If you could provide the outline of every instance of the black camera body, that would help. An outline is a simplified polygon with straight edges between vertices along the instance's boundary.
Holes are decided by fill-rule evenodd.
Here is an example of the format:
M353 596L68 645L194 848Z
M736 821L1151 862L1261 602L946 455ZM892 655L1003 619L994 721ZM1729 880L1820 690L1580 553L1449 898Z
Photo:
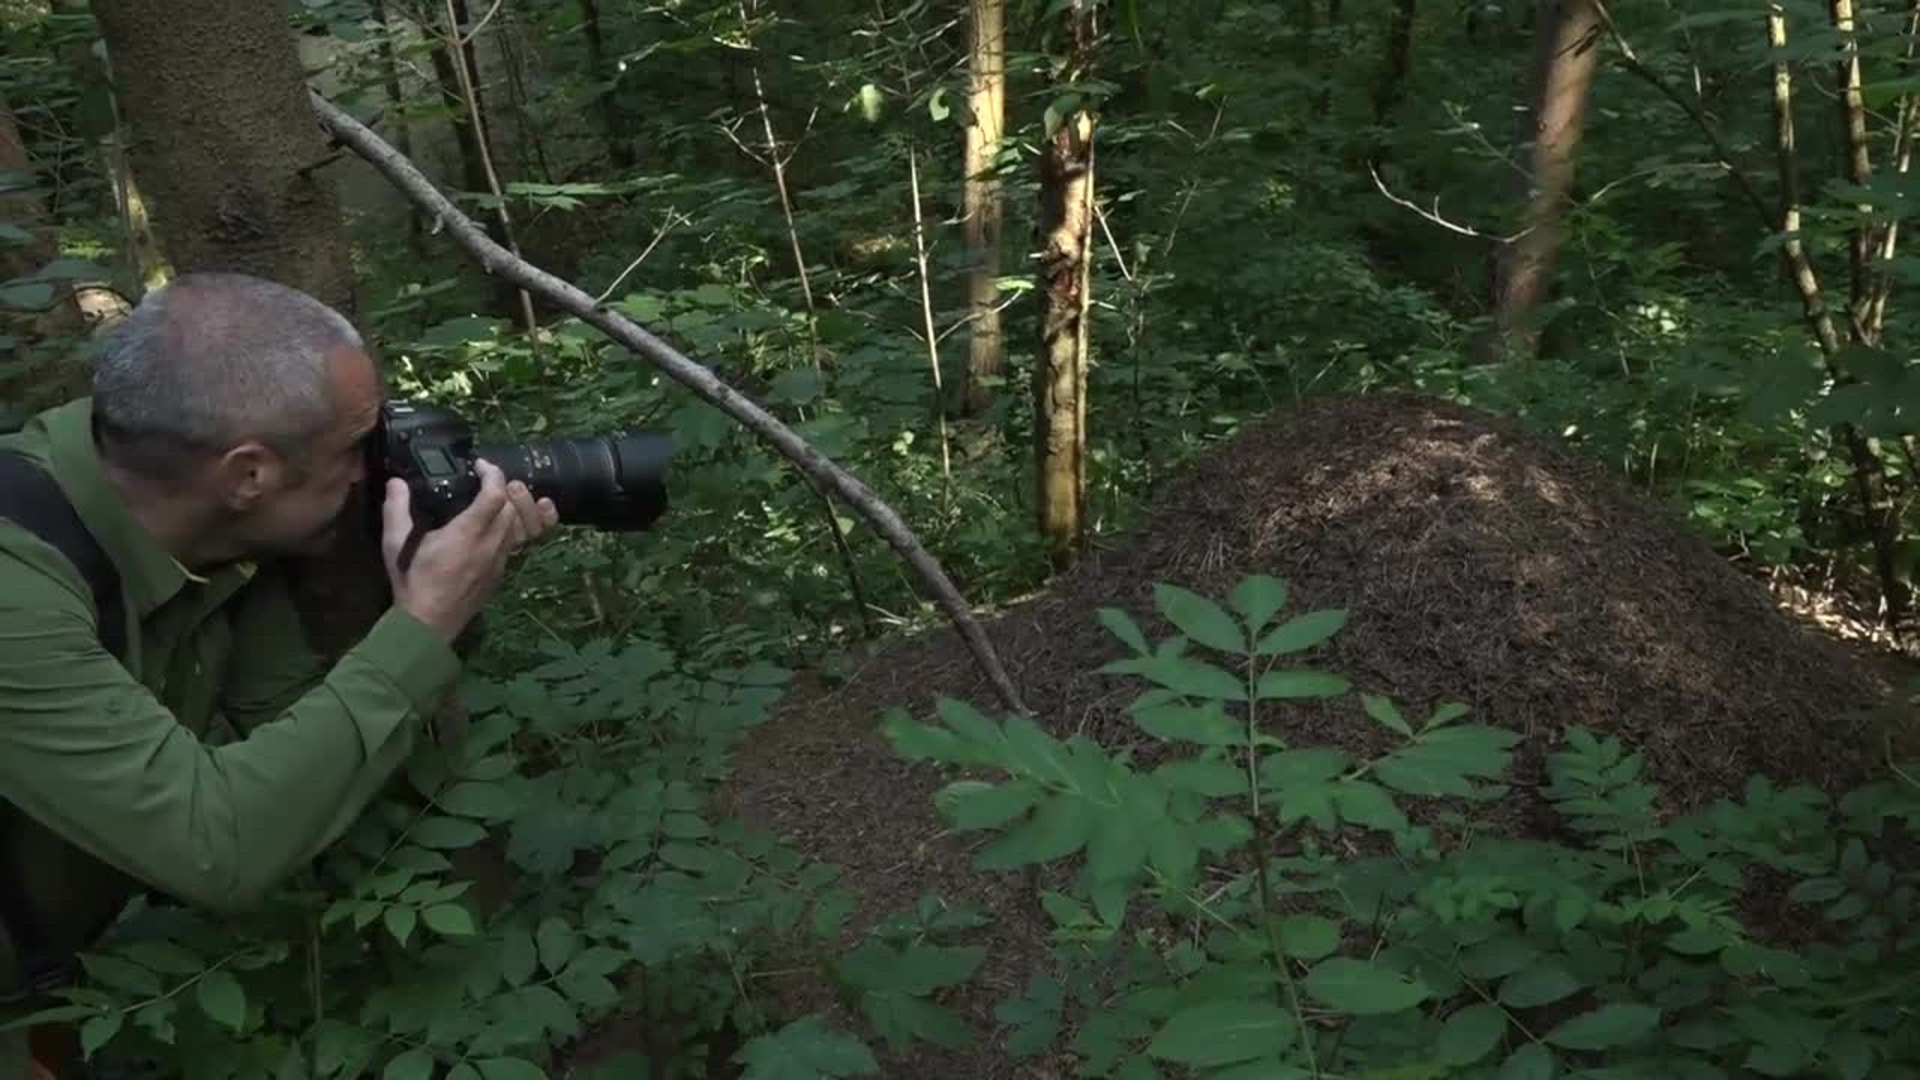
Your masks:
M471 425L455 410L428 402L392 399L384 405L379 422L367 441L368 469L375 536L379 534L380 491L389 477L398 477L409 484L413 517L420 532L443 526L471 504L481 485L473 465L482 458L501 468L509 480L522 480L536 497L552 499L561 524L584 526L613 533L648 530L669 506L666 483L672 456L671 437L659 433L621 431L597 436L567 436L527 443L476 443Z

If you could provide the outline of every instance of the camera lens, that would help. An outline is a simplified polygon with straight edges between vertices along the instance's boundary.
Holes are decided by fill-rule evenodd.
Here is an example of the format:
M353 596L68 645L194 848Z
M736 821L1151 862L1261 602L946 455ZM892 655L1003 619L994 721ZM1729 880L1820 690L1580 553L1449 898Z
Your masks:
M593 437L564 437L539 442L474 444L473 455L498 465L510 480L522 480L536 496L553 499L561 524L590 526L605 531L638 531L647 529L667 508L666 480L672 455L671 438L658 433L624 433Z

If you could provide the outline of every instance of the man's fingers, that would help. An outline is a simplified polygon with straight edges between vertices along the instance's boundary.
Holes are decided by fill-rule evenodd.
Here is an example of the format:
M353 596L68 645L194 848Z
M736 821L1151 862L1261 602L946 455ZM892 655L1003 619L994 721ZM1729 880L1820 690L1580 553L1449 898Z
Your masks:
M509 485L509 497L516 509L520 527L515 546L522 546L543 531L542 515L530 490L524 483L515 482Z
M478 535L487 532L503 506L507 505L507 482L503 471L491 463L482 459L475 462L475 471L481 481L479 491L468 508L460 517L466 519L462 524L472 533Z

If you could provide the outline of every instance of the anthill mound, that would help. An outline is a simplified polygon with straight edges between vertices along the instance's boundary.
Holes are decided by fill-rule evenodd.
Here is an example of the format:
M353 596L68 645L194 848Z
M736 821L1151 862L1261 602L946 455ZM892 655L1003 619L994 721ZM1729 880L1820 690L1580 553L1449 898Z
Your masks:
M1153 609L1153 584L1169 581L1219 598L1249 573L1275 574L1291 587L1290 609L1347 608L1347 625L1313 662L1421 712L1449 699L1468 704L1475 720L1517 730L1515 797L1501 804L1508 825L1525 830L1548 823L1530 789L1566 727L1578 724L1641 750L1672 811L1739 792L1751 772L1837 789L1872 770L1869 742L1845 712L1881 703L1885 684L1844 649L1783 615L1762 587L1732 568L1666 511L1569 447L1479 411L1417 397L1378 395L1309 402L1241 432L1154 500L1144 528L986 628L1029 705L1056 734L1082 733L1116 746L1139 738L1124 710L1144 684L1094 671L1124 650L1095 619L1098 606L1124 607L1153 635L1171 632ZM1044 1067L1016 1065L999 1052L991 1008L1046 962L1045 930L1018 875L979 876L966 865L977 836L949 837L930 806L940 774L899 760L875 731L882 710L904 705L924 716L943 694L994 708L994 694L951 632L896 643L837 688L800 693L741 750L727 807L845 870L872 917L902 909L927 892L983 907L992 918L988 966L953 1004L968 1012L981 1044L964 1054L921 1053L888 1071L943 1077L1046 1076ZM1380 732L1349 699L1276 717L1291 741L1373 749Z

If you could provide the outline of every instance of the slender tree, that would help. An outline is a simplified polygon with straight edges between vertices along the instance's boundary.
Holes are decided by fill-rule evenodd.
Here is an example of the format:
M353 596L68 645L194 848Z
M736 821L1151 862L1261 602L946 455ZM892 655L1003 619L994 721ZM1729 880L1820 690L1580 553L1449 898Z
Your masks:
M1043 297L1039 361L1034 367L1034 388L1038 523L1054 567L1064 568L1077 561L1085 542L1086 470L1086 410L1091 267L1094 217L1095 117L1084 97L1070 91L1055 101L1068 103L1049 119L1051 128L1040 158L1039 234L1042 240L1039 287ZM1088 73L1095 37L1094 0L1069 0L1060 15L1066 61L1062 82L1070 87Z
M1574 185L1576 159L1598 57L1601 26L1594 0L1537 0L1534 61L1528 107L1522 111L1516 140L1527 157L1523 182L1526 207L1522 234L1500 253L1496 272L1492 331L1484 341L1484 359L1534 357L1538 335L1527 323L1551 288L1562 239L1564 210Z
M1005 95L1005 0L969 0L970 50L970 118L965 130L964 236L968 257L969 357L962 397L962 414L975 415L985 410L994 398L993 381L1005 370L997 281L1001 268L1002 192L995 165L1004 129Z

